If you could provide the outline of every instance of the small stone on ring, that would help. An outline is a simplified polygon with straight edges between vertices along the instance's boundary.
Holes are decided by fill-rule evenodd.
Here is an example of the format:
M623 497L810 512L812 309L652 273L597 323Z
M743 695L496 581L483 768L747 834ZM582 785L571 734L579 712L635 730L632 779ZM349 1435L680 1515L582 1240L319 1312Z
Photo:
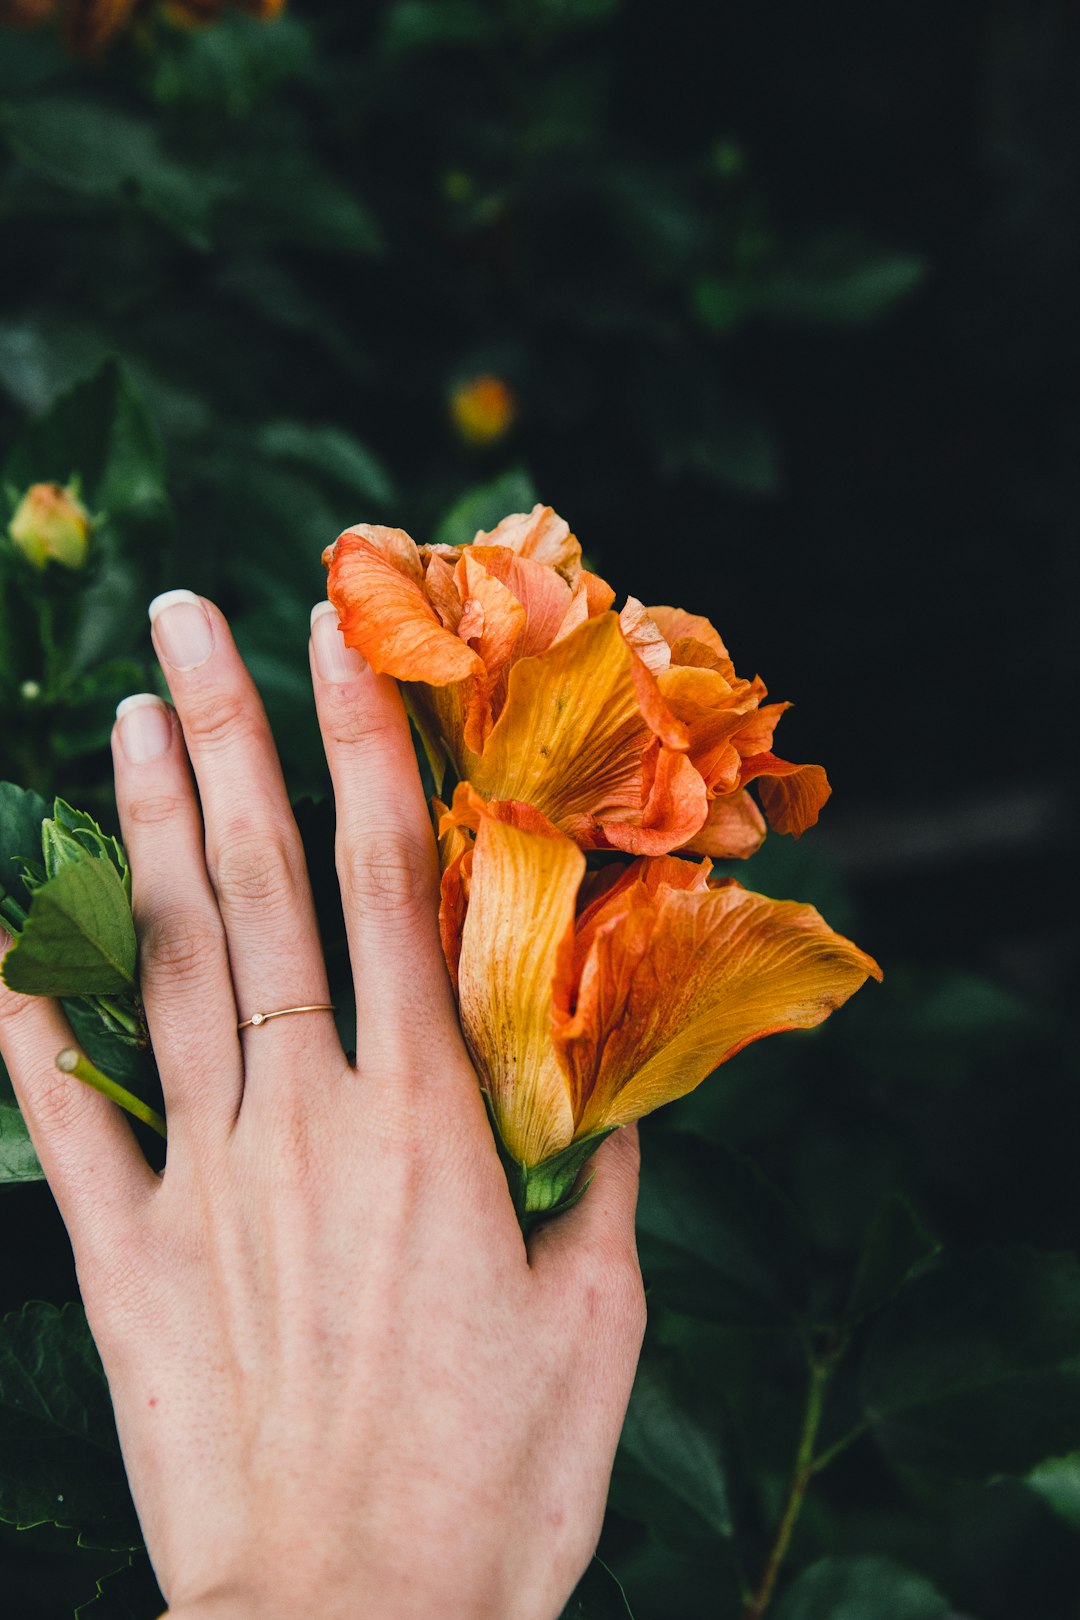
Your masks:
M265 1015L261 1013L256 1013L251 1016L250 1023L254 1026L260 1026L265 1020Z

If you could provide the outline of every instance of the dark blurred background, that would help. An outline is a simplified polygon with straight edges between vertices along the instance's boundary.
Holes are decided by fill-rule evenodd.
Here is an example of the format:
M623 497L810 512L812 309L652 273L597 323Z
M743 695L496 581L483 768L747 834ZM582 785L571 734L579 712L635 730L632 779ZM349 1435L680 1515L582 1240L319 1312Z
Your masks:
M33 426L111 354L125 367L84 385L69 416L161 439L97 582L98 647L128 676L149 665L142 604L154 590L182 584L214 596L228 613L267 697L295 793L319 798L325 786L306 682L307 609L323 590L320 549L351 521L389 521L421 539L460 539L539 498L563 513L618 594L681 605L714 619L740 670L797 704L780 729L781 753L826 764L836 796L799 846L774 837L739 877L769 892L812 900L881 960L887 972L797 1061L759 1047L660 1126L749 1147L804 1210L825 1269L849 1255L879 1191L898 1186L952 1245L1004 1239L1072 1248L1080 1238L1075 1169L1079 1111L1063 1023L1076 963L1065 876L1074 830L1066 767L1080 485L1080 6L1053 0L732 5L665 0L402 0L365 6L298 0L274 21L232 10L196 29L193 5L143 6L109 42L53 26L0 30L0 435L25 473ZM42 713L30 666L7 669L0 773L108 810L107 725L126 684L88 674ZM1073 1615L1078 1565L1061 1520L1014 1533L976 1510L983 1585L954 1585L955 1602L981 1617ZM0 1259L2 1305L71 1292L65 1248L43 1187L6 1189L17 1237ZM51 8L5 0L9 24ZM64 480L78 468L63 463L31 475ZM1033 1597L1032 1561L1053 1573ZM942 1547L925 1564L948 1583ZM939 1544L964 1538L950 1518Z

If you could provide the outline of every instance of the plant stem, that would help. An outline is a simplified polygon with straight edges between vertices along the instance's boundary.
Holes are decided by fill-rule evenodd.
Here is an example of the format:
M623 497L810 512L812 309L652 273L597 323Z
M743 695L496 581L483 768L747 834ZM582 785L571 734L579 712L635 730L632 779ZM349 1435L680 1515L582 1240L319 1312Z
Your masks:
M140 1032L138 1023L134 1016L127 1012L112 998L100 995L97 999L101 1007L107 1012L132 1036L138 1036Z
M784 1558L808 1488L817 1470L814 1458L814 1446L823 1411L826 1386L834 1364L834 1358L811 1360L809 1385L803 1423L786 1504L765 1566L757 1589L743 1611L742 1620L761 1620L769 1605Z
M113 1102L147 1125L164 1139L166 1138L166 1124L162 1116L132 1093L98 1069L85 1055L70 1047L62 1050L56 1057L56 1065L62 1072L70 1074L107 1097Z

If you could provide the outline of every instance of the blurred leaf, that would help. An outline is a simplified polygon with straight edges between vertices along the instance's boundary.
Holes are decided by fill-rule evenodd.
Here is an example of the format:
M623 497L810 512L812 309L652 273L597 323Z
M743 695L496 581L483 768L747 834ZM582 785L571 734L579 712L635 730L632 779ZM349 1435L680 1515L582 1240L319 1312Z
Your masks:
M164 154L155 127L132 114L95 100L56 95L11 103L0 126L13 152L35 173L69 190L109 199L117 204L140 206L194 248L208 248L211 211L218 191L210 177L185 168Z
M35 890L20 936L3 960L2 977L9 988L27 994L59 996L112 995L130 990L135 984L137 947L129 900L115 868L108 861L89 856L65 867Z
M152 93L159 103L169 106L222 107L233 121L249 116L255 105L290 80L307 71L312 61L312 41L305 22L294 12L281 15L270 24L228 11L210 27L161 29L150 63Z
M844 1315L848 1322L860 1322L894 1297L916 1266L937 1252L941 1246L926 1230L917 1214L903 1197L891 1193L883 1201L869 1229L853 1282L850 1296Z
M673 1367L652 1356L641 1361L620 1442L620 1466L615 1498L620 1511L651 1525L657 1510L657 1491L671 1498L675 1512L689 1516L710 1536L730 1537L733 1532L726 1463L715 1436L708 1430L699 1404L679 1392Z
M595 1556L559 1620L634 1620L621 1585L611 1571Z
M884 1557L826 1557L801 1573L776 1607L774 1620L949 1620L951 1606L925 1578Z
M111 517L162 509L166 502L161 444L154 426L121 363L111 358L100 369L59 398L46 414L26 426L5 460L3 477L18 489L41 480L67 481L72 474L80 477L84 501L93 509L106 511Z
M512 513L529 511L538 499L530 476L522 467L507 471L488 483L472 488L459 498L437 523L432 539L433 543L458 546L471 543L477 531L491 529L504 517Z
M1075 1256L1018 1249L985 1249L972 1255L946 1258L909 1282L876 1320L866 1347L860 1377L864 1417L879 1443L895 1463L943 1478L977 1480L997 1474L1027 1473L1040 1460L1080 1446L1080 1263Z
M138 1522L128 1490L107 1383L81 1307L70 1303L62 1308L36 1301L0 1320L0 1518L23 1527L46 1523L77 1529L99 1547L134 1548L142 1545Z
M259 451L268 458L296 461L311 471L331 479L362 500L369 500L383 507L389 506L399 497L390 474L374 451L340 427L311 425L286 420L268 423L258 430L256 440Z
M924 260L911 254L885 254L842 238L814 243L791 269L776 271L768 280L761 297L762 307L776 317L805 324L858 325L878 320L919 287L927 272Z
M1038 1464L1027 1477L1027 1484L1057 1515L1076 1530L1080 1530L1080 1450L1067 1455L1048 1458Z
M499 37L501 26L496 16L477 0L397 0L386 13L381 34L380 47L386 54L399 55L433 49L487 45Z
M1048 1027L1045 1014L994 983L969 972L937 968L900 967L889 973L884 986L871 1005L856 998L840 1026L840 1039L873 1072L894 1077L908 1085L915 1081L925 1085L960 1086L979 1062L1002 1054Z
M804 1303L806 1285L802 1237L793 1211L751 1161L719 1145L700 1143L688 1137L665 1138L655 1130L645 1144L638 1218L644 1272L652 1301L709 1321L779 1326L788 1324Z

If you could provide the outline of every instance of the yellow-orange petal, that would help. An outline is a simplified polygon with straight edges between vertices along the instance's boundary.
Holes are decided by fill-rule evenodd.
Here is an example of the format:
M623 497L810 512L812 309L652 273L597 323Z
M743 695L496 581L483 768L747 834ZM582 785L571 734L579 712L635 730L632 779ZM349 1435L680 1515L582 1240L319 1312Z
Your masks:
M877 963L850 941L832 931L812 906L770 900L729 882L702 893L660 885L651 904L638 895L633 930L627 931L625 916L606 927L602 905L593 919L594 939L581 979L575 1016L556 1027L555 1038L577 1099L577 1134L631 1121L692 1089L718 1065L755 1040L780 1031L816 1026L856 991L868 976L882 977Z
M817 821L821 810L832 793L824 768L819 765L799 765L777 759L773 754L768 753L743 760L740 783L759 778L758 791L767 819L774 830L797 838Z
M339 622L346 642L360 651L374 671L400 679L442 686L485 672L481 656L444 626L422 590L423 571L415 545L404 532L365 525L345 532L322 556L329 570L328 593L339 613Z
M572 951L575 904L586 861L580 850L564 836L548 837L485 816L473 848L469 900L458 963L459 1005L463 1032L508 1150L522 1163L533 1166L567 1146L574 1136L574 1121L567 1084L552 1042L553 986L562 963Z
M654 737L638 702L637 674L653 679L625 642L616 614L610 611L586 622L538 657L518 661L509 672L506 701L481 755L469 754L459 768L486 799L514 799L530 803L585 847L608 846L601 830L606 824L639 821L649 793L642 760ZM690 835L681 815L666 848Z
M682 847L686 850L720 859L746 859L758 850L766 837L765 820L750 794L744 791L737 791L726 796L711 799L705 823Z

